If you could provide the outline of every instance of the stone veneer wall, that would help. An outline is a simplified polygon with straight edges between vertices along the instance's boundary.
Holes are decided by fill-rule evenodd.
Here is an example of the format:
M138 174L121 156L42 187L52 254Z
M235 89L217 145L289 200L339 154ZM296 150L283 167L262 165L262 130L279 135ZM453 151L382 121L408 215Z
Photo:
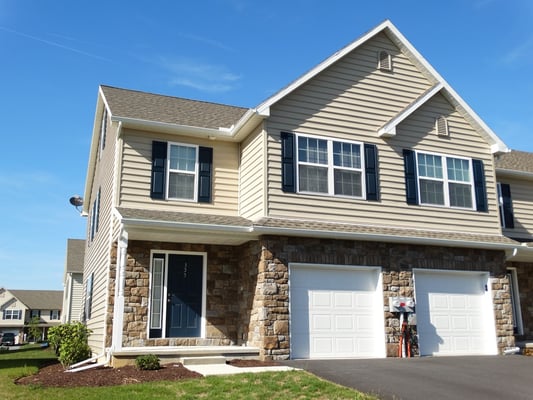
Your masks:
M508 264L509 267L516 268L521 312L524 334L519 337L520 340L533 340L533 263L525 263L513 262Z
M412 268L476 271L489 271L491 276L497 338L500 351L506 347L514 345L511 305L503 252L486 250L394 244L373 242L266 236L238 247L135 241L129 243L126 276L123 346L232 345L246 345L259 347L261 358L268 360L288 359L290 355L289 320L289 296L288 265L292 262L306 263L375 266L382 266L386 341L388 356L396 356L398 348L399 319L397 315L388 311L388 297L393 296L413 296ZM147 338L150 250L198 252L207 252L207 293L206 338L181 338L151 339ZM107 345L111 343L116 255L113 251L110 278L110 292Z
M252 295L255 285L258 254L254 255L254 243L240 247L193 244L181 244L141 241L130 241L128 245L125 286L125 300L123 342L123 347L152 346L243 345L248 337L248 322L251 312ZM163 251L205 252L207 257L206 333L205 338L148 338L147 330L148 316L150 256L150 250ZM108 310L108 332L106 346L110 345L111 341L116 263L116 246L112 260ZM249 265L256 266L248 270Z
M386 342L387 340L387 356L396 356L398 351L399 316L388 311L388 297L393 296L414 296L412 273L413 268L474 271L490 271L491 278L498 347L501 352L506 347L514 345L510 296L504 261L504 253L499 251L444 247L422 246L358 241L279 237L264 237L259 240L262 247L262 255L258 269L257 287L254 302L254 314L250 322L251 344L262 347L262 358L267 359L284 359L289 357L289 347L288 267L289 263L339 264L382 267Z

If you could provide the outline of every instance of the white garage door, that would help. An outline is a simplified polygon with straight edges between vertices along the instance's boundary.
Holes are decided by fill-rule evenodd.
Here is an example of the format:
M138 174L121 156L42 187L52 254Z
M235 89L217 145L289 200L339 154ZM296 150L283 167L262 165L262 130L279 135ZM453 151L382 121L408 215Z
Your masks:
M382 295L381 275L380 268L351 267L290 264L290 312L291 358L338 358L361 357L385 357L383 300Z
M489 288L489 277L487 273L470 273L458 271L415 271L415 286L417 323L420 355L484 355L497 353L494 316Z

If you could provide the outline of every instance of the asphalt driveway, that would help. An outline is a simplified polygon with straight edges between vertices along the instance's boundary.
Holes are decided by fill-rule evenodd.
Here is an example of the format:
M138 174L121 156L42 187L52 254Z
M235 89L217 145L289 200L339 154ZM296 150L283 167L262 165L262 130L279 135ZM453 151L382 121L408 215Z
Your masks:
M533 399L533 357L511 355L507 356L444 357L427 357L404 359L393 358L381 359L303 360L291 360L283 363L287 365L304 369L324 379L368 393L376 394L380 399L409 400L458 400L465 399L472 400Z

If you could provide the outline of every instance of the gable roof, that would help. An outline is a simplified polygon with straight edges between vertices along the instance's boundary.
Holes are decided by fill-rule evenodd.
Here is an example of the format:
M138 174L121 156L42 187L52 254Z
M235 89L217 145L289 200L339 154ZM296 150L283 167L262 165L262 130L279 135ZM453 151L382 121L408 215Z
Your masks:
M492 153L502 153L510 151L504 143L466 103L400 32L389 20L385 21L333 55L328 58L259 105L256 110L260 114L268 115L270 107L330 66L378 34L383 33L400 49L427 78L433 85L431 96L427 96L415 103L415 107L408 107L407 112L405 109L391 119L387 125L394 126L405 118L437 93L442 93L453 106L457 108L468 122L477 129L491 147ZM436 86L439 90L433 90ZM438 87L439 83L443 87Z
M9 290L10 293L30 309L39 310L62 310L63 291L45 290Z
M67 247L65 267L65 273L83 273L83 267L85 251L85 240L81 239L67 239Z

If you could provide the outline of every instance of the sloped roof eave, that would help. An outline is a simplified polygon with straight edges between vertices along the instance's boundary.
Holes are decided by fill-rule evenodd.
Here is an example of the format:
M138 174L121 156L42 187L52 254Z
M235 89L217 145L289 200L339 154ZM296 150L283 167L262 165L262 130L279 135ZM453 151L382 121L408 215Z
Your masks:
M297 236L349 240L376 241L381 242L435 246L470 248L493 250L512 251L518 247L518 243L515 244L508 242L467 240L432 237L400 235L381 233L355 232L347 232L331 230L315 230L277 227L254 226L254 231L258 234Z

